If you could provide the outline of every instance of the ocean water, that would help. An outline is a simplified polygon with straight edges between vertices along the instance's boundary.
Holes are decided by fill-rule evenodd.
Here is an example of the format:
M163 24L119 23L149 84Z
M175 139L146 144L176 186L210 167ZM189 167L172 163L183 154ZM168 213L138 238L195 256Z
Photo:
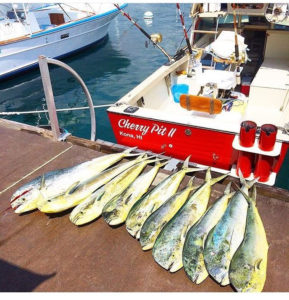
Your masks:
M99 43L77 54L62 60L79 73L85 82L90 92L95 105L114 103L162 65L167 62L167 58L156 48L151 44L147 45L147 38L121 14L110 25L108 36ZM159 32L164 36L161 45L169 54L173 55L181 45L184 45L183 32L175 4L145 3L147 4L129 4L126 10L149 34ZM23 74L12 79L0 82L0 111L29 111L46 109L46 105L39 70L37 69ZM53 89L57 108L69 108L81 106L87 106L86 99L80 86L71 75L64 70L57 67L50 67ZM90 139L90 119L89 110L58 112L60 126L76 136ZM96 117L96 138L116 142L106 112L106 108L95 109ZM48 125L48 118L47 114L33 114L4 117L12 120L33 125ZM289 188L288 168L284 165L277 181L277 185L284 188ZM181 4L187 28L192 24L189 16L190 4ZM142 15L147 11L153 11L154 17L151 23L146 23ZM286 166L289 162L289 158L287 154Z
M151 44L146 47L147 38L123 16L119 14L110 25L108 36L102 41L75 55L62 60L79 73L88 87L95 105L113 103L142 81L168 60L157 48ZM148 33L162 32L164 41L160 44L171 54L175 54L183 38L183 33L180 21L176 13L176 8L174 4L129 4L126 10ZM0 111L21 111L42 110L46 105L39 70L35 70L8 81L0 82ZM64 70L57 67L50 67L56 107L61 108L87 106L86 99L80 86L71 75ZM74 135L90 139L90 117L88 109L83 111L63 112L58 113L60 126L66 129ZM111 141L115 141L105 108L95 109L97 128L97 138ZM47 115L43 114L34 114L9 117L9 119L34 125L44 125L48 123ZM153 11L154 18L151 24L146 24L143 15L146 11ZM185 16L186 23L190 26L189 11L190 5L182 3L181 8L186 11Z

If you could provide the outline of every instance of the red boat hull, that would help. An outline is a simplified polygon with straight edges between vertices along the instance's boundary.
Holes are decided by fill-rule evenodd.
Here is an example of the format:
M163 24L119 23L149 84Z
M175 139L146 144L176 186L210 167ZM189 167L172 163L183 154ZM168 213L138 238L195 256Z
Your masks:
M190 160L197 163L227 170L231 169L232 164L236 162L238 152L232 148L232 143L235 135L231 133L222 132L189 126L140 118L108 112L108 113L117 142L129 146L137 146L141 149L148 150L158 153L165 152L166 155L181 159L184 159L191 154Z
M233 164L237 164L238 155L238 151L233 148L232 145L235 135L234 133L217 131L212 129L208 129L186 125L187 126L174 123L164 122L157 120L141 118L137 117L110 112L107 113L109 117L117 143L133 147L137 145L139 149L148 150L158 153L165 152L166 155L181 159L183 160L190 155L190 161L201 164L226 170L231 170ZM272 171L278 173L281 167L289 147L289 143L283 143L280 155L273 160ZM255 158L253 158L252 165L255 169Z

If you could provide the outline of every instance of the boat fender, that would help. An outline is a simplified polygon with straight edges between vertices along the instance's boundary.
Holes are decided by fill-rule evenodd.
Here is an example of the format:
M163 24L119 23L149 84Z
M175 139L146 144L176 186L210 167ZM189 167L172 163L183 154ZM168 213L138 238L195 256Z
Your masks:
M212 115L214 114L218 114L222 112L222 102L221 100L208 97L192 95L184 94L183 93L180 97L180 103L181 107L190 111L192 110L197 111L208 113Z

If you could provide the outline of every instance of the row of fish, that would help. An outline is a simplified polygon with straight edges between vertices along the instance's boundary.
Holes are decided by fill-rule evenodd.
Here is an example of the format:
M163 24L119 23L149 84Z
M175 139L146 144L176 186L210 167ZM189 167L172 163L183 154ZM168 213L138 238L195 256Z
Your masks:
M175 272L183 267L189 278L197 284L201 283L209 274L222 285L232 284L237 291L262 291L266 276L267 252L268 248L265 231L255 203L256 197L255 188L251 199L248 195L248 190L255 182L246 183L244 179L242 188L235 193L230 193L230 183L226 188L223 196L219 199L207 210L212 186L228 175L212 178L208 168L204 183L199 186L193 185L193 177L184 189L177 193L179 185L187 173L198 171L200 168L189 168L187 159L180 170L167 177L151 190L149 188L161 167L168 163L154 156L149 157L146 153L136 154L131 154L133 148L120 153L102 156L71 168L50 172L23 186L14 193L11 200L11 205L17 214L36 209L46 213L57 213L74 207L70 215L70 221L76 225L82 225L90 222L102 215L106 222L110 225L118 225L125 222L127 230L130 234L139 240L143 250L153 249L152 254L157 263L171 272ZM112 167L116 163L128 156L137 156L136 158ZM156 163L149 171L143 172L146 166L152 163Z

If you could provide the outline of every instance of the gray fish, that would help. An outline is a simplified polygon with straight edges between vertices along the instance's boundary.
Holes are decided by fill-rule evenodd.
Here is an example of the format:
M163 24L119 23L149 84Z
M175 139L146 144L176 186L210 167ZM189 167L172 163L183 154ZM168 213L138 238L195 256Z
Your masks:
M131 209L128 215L126 222L126 228L129 233L133 236L139 239L140 235L140 231L146 219L157 209L171 196L175 194L180 184L186 173L201 170L198 168L188 168L189 156L185 161L181 170L169 176L159 183L156 187L146 194L138 201L134 205Z
M166 162L162 163L158 161L152 169L145 173L140 175L124 192L116 196L107 203L103 208L102 215L106 222L110 225L118 225L124 223L131 208L142 196L146 193L158 172L161 167L168 163Z
M224 214L218 223L210 232L205 242L204 255L205 263L208 273L219 283L224 286L229 284L229 268L232 257L240 245L244 237L248 204L246 200L241 192L236 192L232 198ZM246 194L248 194L248 189L257 181L255 180L248 183L243 179L240 180L243 182L242 191Z
M183 266L182 259L182 255L183 247L186 235L191 226L196 223L206 210L211 191L211 186L226 177L228 175L223 175L217 178L211 179L210 167L207 172L205 182L190 196L188 200L172 219L168 222L158 236L153 248L153 256L156 262L164 268L172 272L176 272Z
M186 201L191 191L198 187L192 185L193 177L189 182L187 186L181 191L172 196L162 205L153 213L147 218L143 225L141 229L140 238L140 242L143 250L147 250L152 249L156 239L158 235L168 221L173 218L173 217Z
M245 194L242 195L245 197L249 204L246 223L246 227L244 239L232 259L229 270L229 274L230 282L238 292L261 292L264 286L266 279L268 244L264 227L256 205L256 188L254 187L252 199Z
M226 188L223 196L216 200L216 202L212 205L198 222L194 225L190 229L187 234L183 250L183 261L184 269L189 278L195 283L199 284L204 281L208 277L208 273L205 266L204 257L203 250L204 252L204 243L207 236L210 230L215 226L222 216L226 209L229 199L233 196L234 192L230 193L231 182L229 183Z

